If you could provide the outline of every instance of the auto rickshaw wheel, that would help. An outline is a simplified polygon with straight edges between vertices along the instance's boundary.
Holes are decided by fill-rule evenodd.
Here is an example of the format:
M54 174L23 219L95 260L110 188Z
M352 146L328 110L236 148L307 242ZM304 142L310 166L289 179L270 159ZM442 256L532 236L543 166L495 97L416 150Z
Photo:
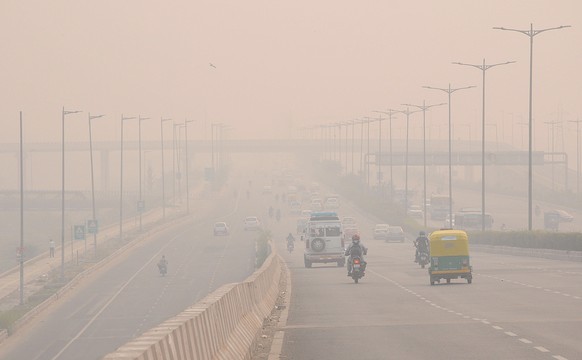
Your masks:
M468 277L467 279L467 283L470 284L472 283L472 277Z
M446 279L447 284L450 284L451 280L449 277L448 279Z
M435 283L435 281L431 275L430 281L430 285L433 286Z

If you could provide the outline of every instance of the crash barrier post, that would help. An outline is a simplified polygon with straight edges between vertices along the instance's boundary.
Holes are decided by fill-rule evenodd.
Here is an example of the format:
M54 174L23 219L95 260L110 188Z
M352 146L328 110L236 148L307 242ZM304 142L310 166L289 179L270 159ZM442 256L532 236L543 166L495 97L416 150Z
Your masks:
M145 360L154 359L158 360L239 359L250 359L252 350L255 344L264 320L271 312L276 302L279 291L279 282L282 274L280 258L276 253L272 253L260 268L242 283L228 284L221 287L178 315L162 323L104 357L105 360Z

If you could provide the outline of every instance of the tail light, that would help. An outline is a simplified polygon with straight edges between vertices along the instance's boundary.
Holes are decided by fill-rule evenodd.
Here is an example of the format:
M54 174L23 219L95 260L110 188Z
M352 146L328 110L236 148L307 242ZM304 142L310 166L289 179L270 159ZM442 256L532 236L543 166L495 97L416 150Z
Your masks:
M353 260L354 265L355 264L360 264L360 259L356 258Z

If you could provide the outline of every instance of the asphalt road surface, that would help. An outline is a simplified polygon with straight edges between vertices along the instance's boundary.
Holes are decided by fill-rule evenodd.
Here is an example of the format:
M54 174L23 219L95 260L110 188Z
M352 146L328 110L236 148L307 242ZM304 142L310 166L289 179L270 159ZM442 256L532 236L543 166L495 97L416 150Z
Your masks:
M7 340L0 350L0 358L8 360L57 359L61 360L98 359L159 323L177 314L223 284L242 281L254 271L256 232L244 231L241 220L246 216L255 212L254 203L243 198L237 200L228 189L217 199L206 199L204 203L192 204L196 210L189 224L165 232L150 239L113 261L85 280L34 322ZM231 236L213 237L212 226L215 221L225 221L231 226ZM160 277L156 264L163 253L168 260L168 275Z
M411 243L386 243L380 240L371 240L371 230L376 220L366 217L364 213L344 204L339 211L341 216L355 216L359 223L364 244L369 247L367 275L357 285L346 274L346 269L334 265L314 264L311 269L304 268L302 244L297 244L295 252L289 254L284 251L284 243L277 244L290 269L292 286L288 319L283 329L284 335L281 359L554 359L582 359L582 264L533 258L489 254L472 251L471 256L474 276L472 285L461 279L430 286L427 270L414 263L414 249Z

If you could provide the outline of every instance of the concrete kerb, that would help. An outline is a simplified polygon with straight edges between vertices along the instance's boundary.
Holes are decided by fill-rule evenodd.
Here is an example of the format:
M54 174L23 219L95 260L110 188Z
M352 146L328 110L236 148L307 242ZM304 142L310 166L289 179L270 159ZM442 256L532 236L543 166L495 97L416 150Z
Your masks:
M279 279L282 273L280 256L273 252L266 260L262 267L241 283L224 285L175 317L171 318L137 338L120 347L114 352L107 355L104 359L177 359L249 359L264 320L270 313L277 299Z
M136 245L145 239L174 226L178 225L189 220L187 216L181 216L162 226L156 227L154 231L146 233L123 246L109 256L94 264L91 267L77 275L70 281L62 287L54 294L25 314L25 315L15 322L11 330L11 335L17 331L50 305L56 301L83 279ZM2 339L0 337L0 344Z

